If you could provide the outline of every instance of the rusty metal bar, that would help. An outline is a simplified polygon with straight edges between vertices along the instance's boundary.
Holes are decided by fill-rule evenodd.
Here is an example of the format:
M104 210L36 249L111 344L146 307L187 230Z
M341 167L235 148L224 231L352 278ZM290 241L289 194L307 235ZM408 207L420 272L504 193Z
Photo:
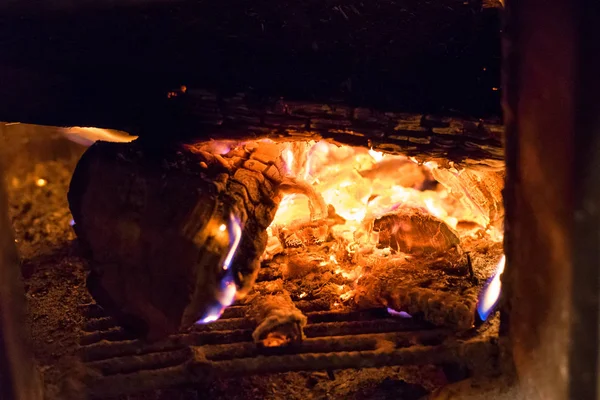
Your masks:
M256 374L355 368L367 368L400 365L415 365L457 363L473 368L483 367L485 363L496 363L499 351L496 341L489 339L476 339L463 342L458 341L434 346L425 346L419 345L398 349L384 347L376 350L358 351L343 351L324 353L310 353L289 355L261 356L249 358L237 358L219 361L211 361L206 358L206 353L202 347L193 347L194 360L186 361L179 365L156 369L155 365L140 363L141 357L119 360L122 369L126 371L128 361L139 366L145 365L147 369L129 373L119 373L88 380L88 389L91 396L101 398L118 395L123 395L145 390L157 389L184 383L202 382L217 376L251 375Z
M397 365L420 365L454 363L464 363L469 360L467 354L478 353L493 358L499 353L496 344L489 341L475 340L470 342L450 344L445 344L437 346L416 346L400 349L383 349L367 351L347 351L328 353L311 353L295 355L267 356L260 356L252 358L243 358L220 361L208 361L200 357L190 367L198 374L231 375L243 375L269 373L277 373L295 371L310 371L336 369L361 368L372 368Z

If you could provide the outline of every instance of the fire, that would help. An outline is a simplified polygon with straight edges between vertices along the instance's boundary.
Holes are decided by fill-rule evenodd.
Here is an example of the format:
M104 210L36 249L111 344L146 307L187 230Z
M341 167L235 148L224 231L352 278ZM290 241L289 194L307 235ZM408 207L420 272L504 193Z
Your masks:
M501 291L501 283L500 278L504 270L505 264L505 256L503 255L497 266L496 271L494 275L482 292L478 303L477 310L481 320L485 321L493 311L499 299Z
M399 318L408 319L412 318L412 317L409 313L402 311L398 311L388 307L387 310L387 311L390 316Z
M242 230L239 221L232 214L230 217L230 228L229 232L230 242L230 247L222 267L225 271L228 269L240 243L242 234Z
M485 175L464 170L452 164L441 166L435 161L426 162L400 155L387 154L362 147L342 146L326 141L302 141L282 142L267 139L252 142L214 141L204 143L197 149L214 154L225 154L229 151L239 151L241 147L259 152L265 163L275 164L282 174L281 195L278 208L267 231L268 239L266 248L261 260L273 260L275 256L283 254L300 258L303 252L315 254L307 264L320 268L335 276L335 281L319 289L331 297L333 307L342 307L357 294L361 278L370 274L374 260L409 259L420 256L411 249L425 249L432 245L435 252L453 248L464 239L482 238L494 244L502 240L502 229L497 222L503 211L494 197L488 202L495 207L487 207L484 187L477 193L468 193L471 178L476 184L485 181ZM213 231L224 238L222 269L225 273L218 294L218 304L198 322L205 323L218 319L224 309L234 301L236 291L231 264L241 242L242 228L238 220L232 214L229 221L214 223ZM499 271L489 287L480 305L480 312L489 313L499 293ZM398 230L426 232L434 224L434 233L404 234L394 236ZM314 293L301 292L296 294L297 298L314 297ZM381 226L382 221L397 225ZM403 220L407 216L415 219Z
M500 229L489 224L491 217L469 195L457 192L456 188L447 186L435 178L440 167L436 161L421 162L416 159L398 155L384 154L378 151L361 147L341 146L325 141L310 141L300 145L283 144L281 152L281 158L288 176L306 184L316 193L329 208L327 218L337 220L328 230L335 240L330 256L319 262L320 267L327 268L345 280L348 284L337 286L338 299L344 302L354 296L356 284L365 272L360 260L366 253L381 257L388 257L393 251L389 248L379 248L379 232L374 231L373 222L378 218L403 208L422 210L444 222L459 238L476 235L483 235L492 242L499 242L503 239ZM313 223L310 204L315 201L303 193L287 193L282 199L268 232L273 241L278 237L274 232L280 232L281 228L296 230L304 224ZM462 172L455 168L450 171L454 180ZM295 240L296 245L301 244L301 240Z
M196 322L199 324L205 324L218 320L226 308L234 302L237 290L234 280L233 272L230 268L231 263L236 253L240 243L242 234L242 228L238 219L232 214L229 215L229 224L220 224L216 230L216 234L217 240L228 240L228 249L221 265L222 270L226 271L221 281L216 297L215 304L211 306L205 316ZM226 239L220 237L223 235L226 236Z
M383 159L384 155L382 152L376 151L370 148L369 153L373 159L377 162L379 162Z
M486 217L481 210L474 211L462 206L455 201L445 187L436 184L429 171L438 167L435 162L428 162L422 165L404 156L384 154L375 150L358 147L340 146L324 141L309 143L305 152L306 161L301 164L290 148L283 150L282 155L287 171L292 171L296 178L304 179L323 199L326 204L333 206L336 214L345 220L344 229L337 229L340 236L356 238L359 234L370 235L365 224L377 217L401 207L415 207L424 209L456 230L458 221L473 221L485 227ZM284 196L271 226L285 226L291 223L310 220L308 198L304 195L295 193ZM426 187L429 183L433 187Z
M116 130L106 129L91 127L72 127L70 128L62 128L61 131L66 138L76 143L86 146L90 146L97 141L103 141L124 143L134 141L138 136L132 136L124 132Z

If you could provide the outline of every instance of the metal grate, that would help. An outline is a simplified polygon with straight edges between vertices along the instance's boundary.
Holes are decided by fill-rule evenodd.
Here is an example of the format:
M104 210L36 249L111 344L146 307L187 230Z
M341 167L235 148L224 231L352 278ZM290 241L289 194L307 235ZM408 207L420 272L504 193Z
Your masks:
M318 302L300 301L296 305L308 316L308 324L305 328L306 340L297 346L259 349L252 341L252 322L244 318L245 306L233 306L226 310L221 319L212 324L198 327L189 333L176 335L158 343L148 343L135 338L118 326L112 318L104 316L103 310L95 304L84 305L83 312L87 320L81 340L81 358L90 369L87 382L90 394L94 397L112 396L168 387L178 384L198 382L217 376L225 376L374 367L455 363L474 368L497 357L499 351L494 337L473 335L469 338L458 339L453 333L416 320L390 318L385 309L378 309L350 312L318 311L322 307Z

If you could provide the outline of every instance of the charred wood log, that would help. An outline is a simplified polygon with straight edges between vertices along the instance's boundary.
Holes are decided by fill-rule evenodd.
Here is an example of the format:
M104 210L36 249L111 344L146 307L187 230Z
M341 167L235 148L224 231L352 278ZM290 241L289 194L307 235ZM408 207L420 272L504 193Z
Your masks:
M210 129L211 136L248 139L259 137L276 137L286 136L293 140L310 138L315 139L323 138L333 140L343 144L372 147L376 150L428 159L436 158L472 164L482 164L494 168L503 167L504 154L502 142L503 128L499 120L486 120L426 114L393 112L332 102L311 102L277 98L267 99L257 102L250 93L240 93L234 96L225 96L210 91L186 88L167 101L168 107L178 111L178 126L185 126L191 135L197 135L198 129Z
M203 318L215 318L224 307L232 302L236 288L238 297L245 295L256 278L260 265L259 259L267 243L266 229L273 219L280 198L278 188L284 180L277 145L241 147L222 155L212 149L213 144L188 146L160 153L147 152L138 142L123 144L99 142L89 148L80 161L74 174L68 197L80 243L90 252L92 269L88 281L89 290L98 302L110 311L125 325L155 337L186 328Z
M356 287L355 303L361 308L380 307L384 306L419 316L435 325L448 327L459 330L469 329L473 325L477 300L478 289L469 278L466 257L455 250L433 256L405 258L400 257L390 260L373 260L372 265L366 268Z
M459 240L456 234L443 221L420 209L414 208L401 208L393 213L382 216L374 221L374 230L379 232L379 247L390 247L394 250L409 254L429 254L443 252L459 245Z
M304 338L303 328L307 323L307 318L294 304L288 292L283 291L275 294L259 295L252 300L249 310L246 315L258 324L252 335L254 340L259 346L268 347L276 347L298 343Z
M252 292L244 301L248 306L245 316L253 321L256 326L252 336L256 344L261 347L278 347L298 343L304 339L303 329L307 323L307 317L295 305L289 293L284 287L284 282L281 278L277 280L257 283Z

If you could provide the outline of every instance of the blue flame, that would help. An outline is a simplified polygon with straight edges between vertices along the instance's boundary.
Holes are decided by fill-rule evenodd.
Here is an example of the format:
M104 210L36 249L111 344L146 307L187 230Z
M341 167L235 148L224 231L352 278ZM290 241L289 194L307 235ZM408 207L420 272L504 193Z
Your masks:
M214 304L210 306L206 315L195 323L200 324L206 324L218 320L223 313L225 309L233 303L237 289L235 284L233 271L230 269L230 265L240 244L242 233L242 228L238 219L231 213L228 226L229 246L227 253L220 267L227 272L219 284L218 296Z
M408 319L412 318L412 315L404 311L398 311L388 307L387 310L388 314L389 314L394 317L405 318L403 319Z
M481 320L485 321L495 309L499 299L501 291L501 284L500 277L504 270L505 264L505 256L503 255L497 266L495 274L487 283L481 292L477 306L477 311Z
M224 261L222 266L224 270L228 270L241 240L242 232L241 226L238 219L232 215L230 215L229 233L230 241L230 245L228 253Z

